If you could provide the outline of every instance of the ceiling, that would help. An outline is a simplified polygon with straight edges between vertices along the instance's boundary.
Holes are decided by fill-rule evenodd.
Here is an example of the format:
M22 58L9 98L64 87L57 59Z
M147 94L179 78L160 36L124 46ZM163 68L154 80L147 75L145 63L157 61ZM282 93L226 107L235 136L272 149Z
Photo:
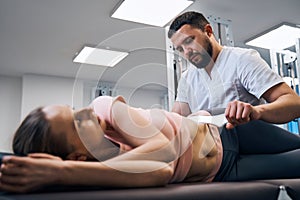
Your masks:
M113 81L123 80L128 83L137 84L137 80L146 79L149 83L154 82L165 85L166 78L164 29L111 18L111 13L120 0L91 0L87 1L81 0L0 0L0 75L19 77L25 74L36 74L88 79L108 81ZM235 46L244 46L246 40L282 22L288 22L296 24L300 24L300 0L294 0L197 0L187 9L200 11L206 16L211 15L232 21L232 29ZM88 65L81 65L71 61L84 45L104 47L129 51L129 56L114 68L110 68ZM259 49L265 59L269 59L267 50Z

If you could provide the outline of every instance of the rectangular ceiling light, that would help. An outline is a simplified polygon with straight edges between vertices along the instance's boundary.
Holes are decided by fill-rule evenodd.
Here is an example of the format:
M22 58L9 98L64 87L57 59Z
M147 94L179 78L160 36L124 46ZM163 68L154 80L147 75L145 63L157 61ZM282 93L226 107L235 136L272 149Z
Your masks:
M156 26L163 27L181 12L193 3L193 0L124 0L121 4L115 11L112 15L113 19L114 18L146 24Z
M252 46L268 49L279 50L283 50L292 46L296 44L296 39L300 37L300 28L295 25L284 23L280 25L268 31L267 31L263 34L261 34L255 38L248 41L246 44Z
M114 51L112 50L95 48L91 47L86 47L86 45L74 59L73 62L87 64L97 65L113 67L114 66L127 56L129 54L126 52Z

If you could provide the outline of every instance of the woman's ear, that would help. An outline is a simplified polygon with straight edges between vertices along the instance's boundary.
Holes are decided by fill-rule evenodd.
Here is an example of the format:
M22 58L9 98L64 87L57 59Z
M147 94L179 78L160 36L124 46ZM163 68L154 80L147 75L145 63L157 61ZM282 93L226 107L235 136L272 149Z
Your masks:
M72 153L70 153L66 158L67 160L82 161L86 161L87 159L87 155L85 154L74 152Z

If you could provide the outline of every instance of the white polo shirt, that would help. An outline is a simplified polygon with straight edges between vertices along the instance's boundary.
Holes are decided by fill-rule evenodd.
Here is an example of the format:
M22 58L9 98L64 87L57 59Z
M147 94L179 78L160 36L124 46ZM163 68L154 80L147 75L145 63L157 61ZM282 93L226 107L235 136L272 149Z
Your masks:
M254 50L235 47L228 47L224 46L217 59L214 65L210 77L204 69L198 69L191 64L185 72L183 73L178 85L176 101L188 103L192 113L203 110L218 108L225 108L230 101L237 100L249 103L253 105L257 105L262 103L265 101L260 97L270 88L284 81L283 79L271 69L267 63L261 58L258 52Z

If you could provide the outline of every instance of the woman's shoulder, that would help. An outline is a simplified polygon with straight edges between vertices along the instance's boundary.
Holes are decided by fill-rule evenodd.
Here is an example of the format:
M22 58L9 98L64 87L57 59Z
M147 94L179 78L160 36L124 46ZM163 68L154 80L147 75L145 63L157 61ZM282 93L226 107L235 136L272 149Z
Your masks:
M112 96L99 96L95 98L92 102L103 101L103 102L108 101L115 101L117 100L125 102L125 100L123 96L119 95L114 97Z
M104 119L110 122L111 122L111 116L112 108L115 102L119 102L126 103L123 97L121 96L111 97L113 96L100 96L96 98L95 98L90 105L98 116L102 119Z

